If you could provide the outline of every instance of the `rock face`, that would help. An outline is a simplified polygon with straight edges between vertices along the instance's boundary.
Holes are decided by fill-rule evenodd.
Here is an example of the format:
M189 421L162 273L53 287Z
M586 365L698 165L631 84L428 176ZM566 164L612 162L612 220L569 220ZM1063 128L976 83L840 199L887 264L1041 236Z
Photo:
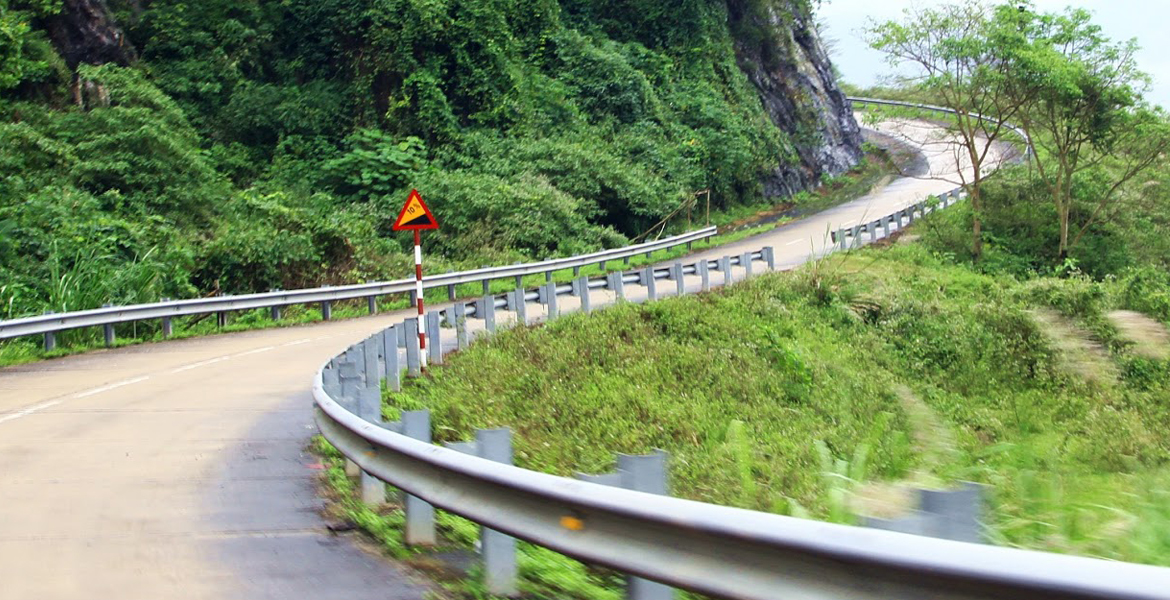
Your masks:
M736 53L740 67L759 91L765 108L777 127L788 133L793 144L793 157L764 181L765 196L788 196L817 185L822 175L839 175L857 164L862 158L860 129L853 116L850 104L837 86L827 54L815 29L812 16L802 0L728 0L729 17L736 32Z
M135 59L135 51L115 22L104 0L65 0L60 12L46 20L45 27L54 45L71 70L75 70L79 64L84 63L99 65L109 63L127 65Z

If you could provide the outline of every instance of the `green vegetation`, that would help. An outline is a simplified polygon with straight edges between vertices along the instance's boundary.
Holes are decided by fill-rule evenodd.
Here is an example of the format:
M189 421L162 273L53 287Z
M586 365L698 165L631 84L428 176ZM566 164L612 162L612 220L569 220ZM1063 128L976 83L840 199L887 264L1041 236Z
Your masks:
M49 1L0 0L0 39L4 39L0 85L0 246L0 319L119 303L387 278L408 271L407 239L388 230L409 188L417 187L442 219L443 230L428 239L439 268L510 262L622 245L707 188L715 210L763 203L760 177L795 159L789 139L767 118L757 92L737 66L727 4L720 2L447 0L435 3L388 0L149 2L110 1L110 11L139 58L129 66L86 64L87 57L65 56L49 39L62 5Z
M887 54L892 65L907 62L916 71L905 79L905 87L958 114L949 123L961 141L963 160L971 169L960 173L973 210L969 212L972 257L977 260L983 257L983 184L997 163L994 145L1009 134L1006 123L1018 124L1028 134L1035 152L1032 162L1035 188L1027 200L1052 203L1058 227L1053 243L1059 260L1067 259L1085 239L1091 229L1133 207L1136 185L1166 167L1165 152L1170 146L1170 120L1162 109L1144 101L1150 79L1136 64L1137 41L1116 42L1107 37L1086 10L1069 8L1060 13L1038 13L1030 2L1009 2L992 5L981 0L962 0L935 7L906 9L903 20L874 23L866 31L871 46Z
M1082 276L1023 279L979 273L921 245L900 246L829 260L792 273L768 275L724 291L644 305L625 304L591 315L570 315L541 327L509 330L475 345L385 400L389 419L400 409L431 408L439 441L465 439L475 427L513 426L518 464L558 474L608 470L615 452L671 451L673 492L684 498L847 522L849 490L863 480L974 480L993 484L993 535L1002 543L1170 565L1170 520L1147 518L1170 510L1167 424L1170 363L1137 355L1109 324L1104 315L1115 308L1150 310L1149 296L1134 292L1155 285L1170 289L1165 277L1156 285L1140 272L1101 283ZM1099 341L1108 376L1093 377L1067 363L1067 350L1033 313L1044 309ZM917 452L916 418L901 390L908 390L947 431L945 451Z

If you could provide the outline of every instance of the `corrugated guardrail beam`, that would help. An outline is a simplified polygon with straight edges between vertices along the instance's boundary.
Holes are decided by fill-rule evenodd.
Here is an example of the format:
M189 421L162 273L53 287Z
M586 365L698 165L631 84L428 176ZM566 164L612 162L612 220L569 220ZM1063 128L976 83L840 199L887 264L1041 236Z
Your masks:
M0 321L0 339L56 332L75 328L124 323L152 319L264 308L294 304L311 304L411 292L415 285L413 278L394 281L219 297L111 307L65 313L44 315ZM424 277L423 284L427 289L513 277L517 277L591 265L672 248L716 235L718 229L712 226L677 236L578 256L523 264L477 269Z

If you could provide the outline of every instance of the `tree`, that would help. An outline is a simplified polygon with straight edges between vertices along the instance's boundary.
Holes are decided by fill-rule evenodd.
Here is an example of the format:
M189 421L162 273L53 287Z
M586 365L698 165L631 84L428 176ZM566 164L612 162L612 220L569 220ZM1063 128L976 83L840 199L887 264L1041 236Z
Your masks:
M872 22L866 30L867 41L874 48L885 53L892 66L909 65L915 72L904 77L902 83L918 89L939 104L956 112L951 124L958 141L956 164L959 182L967 190L972 210L972 253L977 261L982 255L982 185L1002 159L997 151L998 143L1012 131L1008 124L1019 112L1028 99L1012 92L1012 63L1006 59L1027 42L1020 31L1006 25L980 0L965 1L933 8L911 8L904 10L902 21Z
M999 7L997 15L1012 22L1031 41L1006 60L1012 65L1011 92L1024 108L1017 113L1021 125L1029 132L1038 153L1036 170L1047 188L1058 215L1060 227L1058 254L1063 260L1091 227L1120 207L1121 192L1128 183L1165 160L1164 153L1170 145L1170 126L1163 111L1145 105L1142 95L1150 79L1137 68L1134 56L1138 47L1135 39L1117 44L1104 36L1099 26L1092 24L1087 10L1071 9L1062 14L1036 14L1028 5ZM1094 198L1088 200L1088 212L1074 225L1072 220L1077 201L1074 190L1078 178L1092 174L1103 180Z

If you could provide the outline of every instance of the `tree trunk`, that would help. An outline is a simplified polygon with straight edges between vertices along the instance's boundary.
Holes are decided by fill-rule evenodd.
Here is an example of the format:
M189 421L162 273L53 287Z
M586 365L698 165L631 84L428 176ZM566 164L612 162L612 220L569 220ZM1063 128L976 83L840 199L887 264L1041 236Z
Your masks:
M1065 203L1059 208L1060 230L1060 236L1058 256L1062 261L1068 256L1069 248L1069 231L1070 209L1069 203Z
M978 189L976 186L971 193L971 201L973 218L972 231L972 251L974 263L981 261L983 248L982 239L981 202L978 196Z

